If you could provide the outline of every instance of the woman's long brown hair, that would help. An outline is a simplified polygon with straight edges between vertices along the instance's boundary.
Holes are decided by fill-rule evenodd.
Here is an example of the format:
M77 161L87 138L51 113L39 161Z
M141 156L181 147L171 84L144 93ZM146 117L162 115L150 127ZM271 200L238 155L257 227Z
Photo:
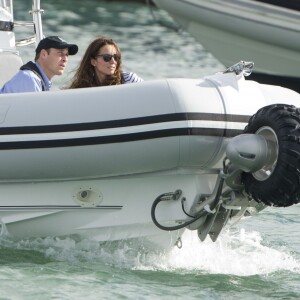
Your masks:
M93 41L88 47L81 61L79 66L76 71L72 81L69 88L78 88L93 87L102 86L115 85L122 84L122 63L121 52L117 44L111 39L106 38L105 36L100 36ZM113 45L115 48L119 57L117 64L116 69L113 75L107 76L104 81L100 81L96 75L94 68L91 64L91 59L95 59L100 49L105 45Z

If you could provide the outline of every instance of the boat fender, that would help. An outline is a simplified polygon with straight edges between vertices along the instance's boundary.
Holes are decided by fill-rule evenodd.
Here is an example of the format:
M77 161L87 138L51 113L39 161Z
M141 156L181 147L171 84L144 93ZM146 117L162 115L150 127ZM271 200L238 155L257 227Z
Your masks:
M300 109L292 105L280 104L273 104L259 109L250 119L248 125L244 128L244 133L255 133L264 136L268 142L271 151L277 155L266 161L265 165L260 170L253 172L242 172L242 181L245 187L245 191L257 202L262 202L268 206L287 207L300 202Z

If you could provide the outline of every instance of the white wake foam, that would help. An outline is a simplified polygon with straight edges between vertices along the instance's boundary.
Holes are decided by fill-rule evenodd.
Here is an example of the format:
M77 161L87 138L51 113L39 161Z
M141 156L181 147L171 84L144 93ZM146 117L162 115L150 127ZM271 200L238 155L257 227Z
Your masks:
M63 238L50 238L30 240L26 240L17 242L7 241L1 241L0 246L29 250L39 251L44 253L45 257L54 261L79 262L90 262L102 264L108 264L117 267L141 270L150 270L177 271L191 273L226 274L231 274L241 276L248 276L258 274L269 274L278 271L284 270L300 274L300 261L299 257L295 257L295 253L291 254L287 248L264 245L261 235L257 231L248 232L243 229L239 229L239 231L232 232L224 231L217 241L213 242L209 239L202 242L198 239L196 232L186 231L182 237L182 249L175 247L170 251L166 253L152 251L146 248L142 243L130 241L105 243L105 244L86 239L82 240L77 240L71 237Z

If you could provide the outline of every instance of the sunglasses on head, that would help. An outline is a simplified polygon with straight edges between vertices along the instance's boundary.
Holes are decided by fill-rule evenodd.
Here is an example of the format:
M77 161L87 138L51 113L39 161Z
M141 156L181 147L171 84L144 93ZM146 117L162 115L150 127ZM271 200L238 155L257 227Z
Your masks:
M119 61L119 56L116 54L112 55L108 54L98 54L100 55L96 55L96 59L98 57L102 57L105 62L107 62L111 61L112 57L116 63L117 62Z

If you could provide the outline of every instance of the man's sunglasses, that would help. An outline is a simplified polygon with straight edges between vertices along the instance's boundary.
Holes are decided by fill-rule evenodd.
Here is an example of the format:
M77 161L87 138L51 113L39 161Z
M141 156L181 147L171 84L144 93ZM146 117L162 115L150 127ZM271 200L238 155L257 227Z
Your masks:
M119 56L116 54L112 55L108 54L98 54L100 55L96 55L96 59L98 57L102 57L105 62L107 62L111 61L112 57L116 63L117 62L119 61Z

